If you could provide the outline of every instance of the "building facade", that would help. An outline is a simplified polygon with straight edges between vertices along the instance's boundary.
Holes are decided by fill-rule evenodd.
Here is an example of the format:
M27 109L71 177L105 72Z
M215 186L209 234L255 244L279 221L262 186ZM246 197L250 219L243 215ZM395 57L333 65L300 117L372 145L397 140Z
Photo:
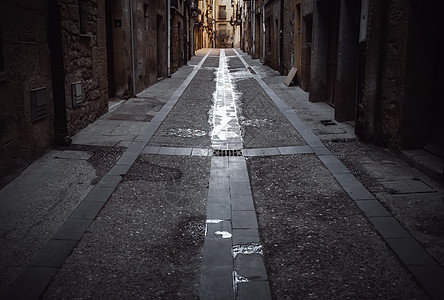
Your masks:
M0 187L12 179L21 170L56 144L69 145L72 136L106 112L109 98L128 99L151 85L173 73L188 61L194 53L194 27L198 0L180 0L159 1L143 0L76 0L16 1L0 0L0 173Z
M72 135L107 111L107 100L108 86L107 81L105 7L105 1L95 0L78 2L49 0L36 2L28 1L0 1L0 54L1 58L0 71L0 173L1 185L13 178L17 171L25 167L31 161L42 155L53 143L68 144Z
M214 11L215 29L215 42L214 44L216 48L229 48L234 47L235 37L235 32L234 27L230 23L233 17L234 5L234 1L228 0L214 0L214 6L213 13Z
M298 68L295 82L308 93L310 102L326 102L334 107L336 121L349 121L354 123L356 134L363 140L387 146L394 150L424 148L442 157L444 152L444 114L442 97L438 92L438 84L441 78L443 39L438 30L438 4L422 5L413 0L390 1L378 0L280 0L253 0L244 2L242 18L242 49L285 76L292 67Z

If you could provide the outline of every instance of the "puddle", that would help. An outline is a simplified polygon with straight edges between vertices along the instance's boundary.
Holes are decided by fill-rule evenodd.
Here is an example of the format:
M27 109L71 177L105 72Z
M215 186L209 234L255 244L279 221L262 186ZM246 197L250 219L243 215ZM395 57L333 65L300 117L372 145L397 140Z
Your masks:
M207 236L208 229L208 225L206 224L218 224L224 221L220 219L207 219L206 221L204 233L204 236Z
M243 126L262 127L276 123L276 120L266 119L245 119L244 117L240 117L240 122Z
M210 110L209 122L212 129L211 135L212 147L214 149L241 149L243 144L241 135L241 131L238 118L238 106L237 101L240 95L241 94L235 91L231 74L229 71L227 58L223 49L220 50L219 65L216 72L216 90L213 94L213 105L211 111Z
M237 293L237 287L238 283L249 282L251 281L247 278L239 274L235 271L233 271L233 289L235 296Z
M200 137L208 135L209 134L205 131L196 129L178 128L175 128L171 129L165 130L165 133L172 136L183 137L187 138Z
M221 223L223 220L217 219L207 219L206 221L207 225L208 223L215 224Z
M263 248L261 244L255 243L250 243L252 244L238 245L233 245L232 250L233 258L237 258L235 257L239 254L258 254L263 255Z
M220 236L224 239L231 238L232 236L233 235L229 232L225 231L217 231L216 230L215 235L222 235Z

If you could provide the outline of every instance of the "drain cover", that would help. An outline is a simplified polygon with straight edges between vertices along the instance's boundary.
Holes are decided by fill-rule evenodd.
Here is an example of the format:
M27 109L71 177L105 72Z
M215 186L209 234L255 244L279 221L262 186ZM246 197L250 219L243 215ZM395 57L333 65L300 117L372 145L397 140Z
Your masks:
M242 156L242 150L226 150L214 149L213 152L213 156Z
M247 68L250 72L250 73L254 75L255 74L257 73L250 67L247 67Z
M321 120L320 122L325 126L337 125L334 121L330 120Z

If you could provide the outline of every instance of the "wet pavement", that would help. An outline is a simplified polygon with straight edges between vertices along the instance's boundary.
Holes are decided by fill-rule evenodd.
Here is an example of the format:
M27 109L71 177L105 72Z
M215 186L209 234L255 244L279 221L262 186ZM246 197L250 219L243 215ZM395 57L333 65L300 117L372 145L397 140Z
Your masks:
M131 99L113 107L108 113L76 135L70 148L53 150L29 167L18 177L0 191L1 242L0 251L0 293L4 299L104 298L165 299L440 299L444 293L444 187L388 151L357 141L350 124L333 122L333 110L324 103L309 103L307 94L297 87L288 87L283 84L285 78L236 49L207 49L199 51L193 59L170 78L160 82Z

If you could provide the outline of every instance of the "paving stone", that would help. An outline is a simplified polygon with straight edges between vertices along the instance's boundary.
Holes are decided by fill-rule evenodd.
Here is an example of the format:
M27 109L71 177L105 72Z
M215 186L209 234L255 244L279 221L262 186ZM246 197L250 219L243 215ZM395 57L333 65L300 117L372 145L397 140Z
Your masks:
M241 282L237 284L237 300L272 300L268 281L251 281L249 282Z
M277 147L273 147L271 148L262 148L262 152L264 156L270 156L279 155L281 154L278 148Z
M224 232L228 232L232 234L232 229L231 222L230 220L220 219L212 219L207 217L206 230L206 238L211 239L222 239L222 237L220 234L216 234L217 231Z
M126 175L129 170L131 166L129 165L115 165L108 171L107 175L116 175L121 176Z
M249 150L251 149L242 149L242 153L244 157L246 157L251 156Z
M31 262L31 266L44 267L60 268L73 249L76 245L78 241L70 240L50 240L37 255Z
M58 268L40 267L29 267L19 276L13 284L6 292L2 297L2 299L39 299L41 295L47 286L51 281L58 271Z
M214 219L231 220L231 208L229 203L208 202L207 205L207 219Z
M324 146L324 145L320 139L313 133L309 134L301 134L301 135L308 145L313 148L316 147L320 147Z
M209 182L209 189L212 190L221 190L229 193L230 186L230 182L228 177L220 177L216 178L211 178Z
M213 156L211 160L211 171L223 169L223 170L228 169L228 157L217 157Z
M194 156L206 156L204 157L208 156L209 150L209 149L193 148L192 151L191 155Z
M60 151L57 155L53 156L56 158L65 159L72 159L87 160L93 156L89 153L85 151L65 150L64 151Z
M130 166L134 163L137 158L137 156L129 156L124 154L124 155L121 156L116 163L116 165L125 165Z
M354 175L345 173L343 174L332 174L335 178L352 199L356 201L359 200L371 200L376 198L358 181Z
M295 155L296 154L305 154L314 153L314 152L311 147L307 146L294 146L294 147L296 151Z
M146 142L144 141L133 141L135 142L131 143L125 152L128 154L136 155L138 156L144 148L146 146Z
M107 187L116 188L119 184L122 179L122 176L118 175L104 175L97 185L99 187Z
M230 182L230 193L231 197L243 196L247 196L251 195L251 188L249 182Z
M84 200L85 201L91 201L106 202L114 191L115 189L116 188L102 187L95 186L90 192Z
M233 228L258 228L257 220L255 211L232 211L232 224Z
M231 166L233 164L237 164L246 165L245 162L245 158L243 157L234 156L230 156L228 159L229 166Z
M206 238L204 243L202 259L202 266L214 266L212 267L221 266L233 266L233 259L231 254L232 244L231 239L227 239L217 238L219 239L211 238Z
M255 209L252 195L251 194L249 195L232 195L231 198L231 204L232 210L249 210L251 211Z
M385 188L391 190L392 195L393 194L400 194L421 193L426 193L437 192L433 188L427 185L423 182L420 180L396 180L394 181L390 181L380 182Z
M146 146L142 151L142 153L147 154L158 154L158 153L160 149L160 147L158 146Z
M416 278L433 299L442 299L444 292L444 284L443 286L444 278L444 270L439 266L408 266L409 270L413 273Z
M174 155L175 153L175 148L171 147L161 147L159 150L158 154L161 155Z
M230 182L235 183L249 183L249 178L248 171L244 170L245 171L240 171L231 173L230 176Z
M321 147L314 147L312 148L315 154L319 156L324 155L332 155L332 154L329 149L324 146L319 146Z
M186 156L190 156L192 151L192 148L175 148L175 150L174 154L177 155Z
M422 247L416 240L411 237L407 238L400 238L386 239L387 242L403 262L404 264L414 266L426 266L424 265L432 266L436 266L437 263L432 258Z
M255 243L260 243L260 241L258 229L254 228L250 228L246 229L233 229L232 236L233 245L241 245Z
M200 300L221 300L234 299L233 286L233 266L219 267L209 267L203 266L200 284Z
M266 270L264 264L263 256L260 254L238 254L234 261L234 269L238 274L243 276L250 280L268 280Z
M73 240L77 241L81 238L84 233L88 228L92 222L92 220L76 219L68 219L59 229L53 237L53 239L68 240Z
M153 136L155 131L151 130L152 131L142 131L142 134L138 135L134 140L134 142L143 142L147 143L152 137Z
M281 155L289 155L296 154L296 150L294 146L288 146L284 147L278 147L278 149Z
M392 217L370 217L369 219L371 223L375 226L378 231L385 239L396 238L409 238L410 236L406 230Z
M344 166L342 162L341 162L333 155L323 155L318 157L332 174L346 174L351 172Z
M359 200L355 202L357 203L357 204L367 217L374 217L381 216L379 217L387 216L391 216L391 214L376 200Z
M105 203L106 202L88 201L82 201L74 211L69 218L72 219L81 219L94 220L97 215L102 208Z
M221 178L225 177L229 179L229 173L230 175L228 168L222 169L211 168L210 175L210 180L214 180L216 178Z
M248 155L244 155L247 156L263 156L263 151L260 149L248 149Z
M230 197L229 190L225 190L211 189L208 194L207 201L207 202L218 203L223 203L230 204Z

